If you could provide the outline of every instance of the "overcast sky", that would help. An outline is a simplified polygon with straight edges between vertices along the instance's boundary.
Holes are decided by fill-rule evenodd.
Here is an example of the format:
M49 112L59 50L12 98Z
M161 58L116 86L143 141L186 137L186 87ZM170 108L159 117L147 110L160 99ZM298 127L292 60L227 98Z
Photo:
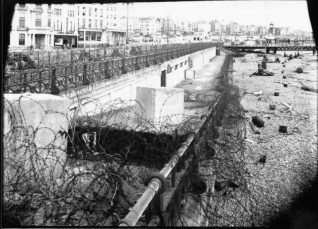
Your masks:
M312 31L308 13L306 1L301 1L205 1L173 2L143 3L141 2L132 4L134 5L129 8L130 15L145 16L151 16L166 17L168 14L171 19L187 19L191 21L200 20L210 20L214 19L223 20L226 22L235 21L243 25L248 25L252 24L257 25L263 25L268 26L272 21L276 27L288 27L296 29L300 29L308 31Z

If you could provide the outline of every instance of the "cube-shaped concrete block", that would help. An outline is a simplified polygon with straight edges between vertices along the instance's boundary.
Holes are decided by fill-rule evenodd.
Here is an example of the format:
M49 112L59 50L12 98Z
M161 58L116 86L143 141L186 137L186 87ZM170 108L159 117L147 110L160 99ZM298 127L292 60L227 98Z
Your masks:
M166 88L162 87L158 88L142 87L136 87L136 115L141 119L146 120L152 123L156 126L167 125L167 124L176 125L182 122L184 113L184 90L179 88Z
M196 74L195 70L191 69L187 69L186 68L185 73L184 79L195 79L195 72Z
M46 94L35 94L28 93L24 94L5 94L4 113L4 127L3 131L4 137L3 141L4 145L4 170L5 185L9 186L14 182L19 181L24 185L28 183L32 185L38 178L47 182L54 180L62 173L66 158L66 150L67 144L66 133L68 132L69 118L69 107L71 103L69 99L57 96Z

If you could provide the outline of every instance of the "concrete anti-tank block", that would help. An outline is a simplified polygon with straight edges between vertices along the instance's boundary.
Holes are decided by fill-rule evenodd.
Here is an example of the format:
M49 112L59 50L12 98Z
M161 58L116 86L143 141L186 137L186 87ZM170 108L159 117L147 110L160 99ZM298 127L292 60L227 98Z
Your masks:
M3 141L4 145L4 172L5 184L7 187L15 182L24 185L33 185L40 181L51 182L61 175L66 159L66 152L67 142L66 135L68 131L69 119L69 107L71 103L69 99L48 94L35 94L28 93L24 94L4 94L5 101L4 108L4 127L3 131L4 137Z
M184 113L184 90L179 88L166 88L162 87L158 88L151 87L136 87L136 116L143 120L146 120L152 123L156 126L167 125L167 124L176 125L182 122Z
M185 75L184 78L185 79L195 79L195 72L196 74L195 70L191 69L188 69L184 70Z

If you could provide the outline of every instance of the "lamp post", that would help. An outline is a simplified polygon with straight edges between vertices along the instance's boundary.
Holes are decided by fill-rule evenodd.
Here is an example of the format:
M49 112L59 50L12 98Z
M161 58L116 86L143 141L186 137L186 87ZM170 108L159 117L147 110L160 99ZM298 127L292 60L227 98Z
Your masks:
M127 24L126 28L127 26L126 31L126 44L130 43L129 42L129 13L128 15L129 4L132 4L127 2L127 22L126 20Z

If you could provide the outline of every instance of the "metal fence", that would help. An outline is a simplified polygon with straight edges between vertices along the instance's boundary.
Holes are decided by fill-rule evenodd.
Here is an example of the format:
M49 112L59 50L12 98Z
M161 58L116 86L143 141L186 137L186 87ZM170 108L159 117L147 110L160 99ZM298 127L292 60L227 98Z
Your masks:
M152 53L160 51L174 49L184 47L189 45L187 44L167 44L163 45L128 45L105 47L83 48L56 50L47 51L45 50L40 50L34 51L30 50L26 50L22 52L9 52L8 57L6 74L18 72L17 71L28 69L23 61L26 58L33 63L29 69L43 69L58 66L65 66L72 65L75 63L87 61L97 61L106 60L115 57L133 56L137 54L143 54ZM195 44L189 44L190 47Z
M49 65L46 69L27 70L6 74L4 78L4 89L5 93L23 93L27 92L36 93L45 93L58 94L63 91L85 85L104 79L108 79L133 71L161 63L165 61L189 54L201 50L218 45L215 43L198 43L196 44L177 44L166 46L162 46L159 48L155 46L151 47L146 47L146 54L142 54L133 56L126 56L119 58L114 56L111 58L99 60L105 49L95 50L93 54L89 51L89 55L95 55L94 56L93 60L85 59L83 61L71 62L71 64L59 65ZM75 52L71 50L68 58L66 53L61 58L65 59L69 58L74 59Z

